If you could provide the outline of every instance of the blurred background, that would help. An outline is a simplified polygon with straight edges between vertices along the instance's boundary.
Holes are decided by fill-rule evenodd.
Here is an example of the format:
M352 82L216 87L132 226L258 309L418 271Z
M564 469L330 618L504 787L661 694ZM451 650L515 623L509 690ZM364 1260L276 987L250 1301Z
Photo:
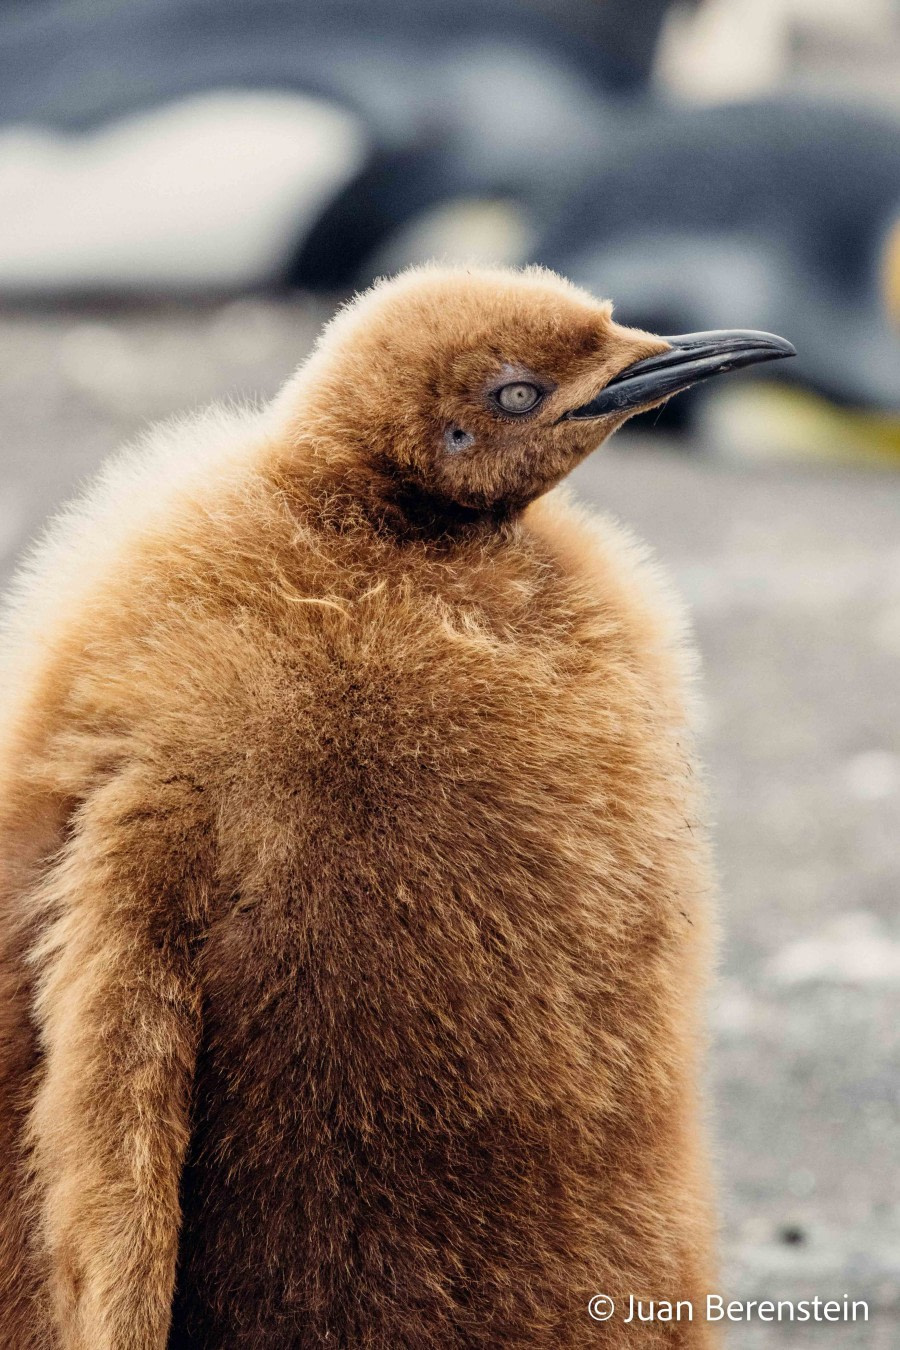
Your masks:
M722 978L713 1003L712 1105L726 1230L721 1290L729 1297L868 1299L868 1325L733 1325L727 1343L738 1350L826 1344L891 1350L900 1344L900 154L900 0L183 0L6 0L0 18L0 581L49 513L117 446L149 422L214 398L272 395L340 299L378 274L424 258L547 263L616 301L617 317L667 334L723 326L771 329L795 341L800 357L704 387L632 426L578 472L577 492L632 524L669 566L691 605L705 666L703 732L722 881Z

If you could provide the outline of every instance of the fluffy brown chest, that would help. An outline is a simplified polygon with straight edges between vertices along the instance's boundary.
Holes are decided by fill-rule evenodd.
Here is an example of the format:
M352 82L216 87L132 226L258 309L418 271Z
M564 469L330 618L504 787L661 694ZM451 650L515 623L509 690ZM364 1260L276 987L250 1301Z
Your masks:
M567 1312L559 1307L559 1270L586 1282L604 1231L598 1212L634 1088L620 1066L645 1053L644 1027L628 1032L629 971L672 950L674 904L652 884L656 843L672 806L663 746L640 670L613 613L582 619L558 606L546 626L492 622L477 606L424 604L406 592L362 612L324 614L298 644L282 634L257 672L222 815L222 868L227 900L206 937L202 955L204 1035L196 1082L192 1144L183 1186L184 1221L171 1347L411 1347L519 1344L528 1318L564 1346Z

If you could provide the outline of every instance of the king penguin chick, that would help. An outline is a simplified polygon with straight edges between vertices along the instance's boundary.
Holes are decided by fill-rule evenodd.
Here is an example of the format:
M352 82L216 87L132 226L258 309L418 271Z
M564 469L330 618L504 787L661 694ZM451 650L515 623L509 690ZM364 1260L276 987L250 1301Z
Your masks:
M0 1320L8 1350L451 1350L464 1347L706 1346L703 1321L623 1325L628 1296L699 1301L710 1280L710 1219L697 1091L698 1001L709 960L708 876L684 723L682 634L676 611L641 551L612 523L591 520L550 490L630 413L718 370L791 352L770 335L731 332L662 339L615 324L609 307L549 273L425 269L377 286L334 319L311 358L266 411L218 411L154 432L58 522L20 578L6 621L0 757ZM614 1320L592 1321L587 1302L600 1291L620 1305Z

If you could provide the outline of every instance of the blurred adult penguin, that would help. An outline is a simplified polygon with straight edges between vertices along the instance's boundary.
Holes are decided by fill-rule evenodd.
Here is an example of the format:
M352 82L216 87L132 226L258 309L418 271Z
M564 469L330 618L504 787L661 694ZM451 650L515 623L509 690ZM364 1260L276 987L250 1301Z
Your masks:
M450 1350L674 1347L708 1346L705 1322L626 1323L627 1296L702 1302L714 1260L697 1074L704 1044L700 1004L709 964L709 883L685 705L686 652L679 613L641 550L613 523L590 521L551 489L633 412L729 369L793 353L773 335L735 330L665 339L615 324L608 306L549 273L423 269L376 288L338 315L313 355L267 411L221 410L155 432L58 523L24 574L5 624L0 734L0 1321L7 1350L326 1350ZM587 1307L597 1293L621 1302L600 1333Z
M218 0L115 0L99 9L91 0L50 5L18 0L0 13L0 171L17 188L0 218L0 291L198 291L284 285L320 290L351 289L387 265L385 251L403 232L450 202L479 212L478 248L501 258L521 257L530 224L540 229L600 155L618 110L643 90L668 0L651 0L621 23L621 0L569 0L561 5L516 0L417 2L406 0L323 0L312 7L279 0Z
M761 328L792 332L801 353L799 360L768 369L765 376L805 386L839 405L891 414L900 412L900 325L898 321L896 241L900 217L900 123L890 115L830 104L775 99L758 102L693 109L644 110L603 154L582 190L560 213L535 251L539 260L564 271L589 287L601 286L616 295L622 319L659 331L717 327L736 311Z

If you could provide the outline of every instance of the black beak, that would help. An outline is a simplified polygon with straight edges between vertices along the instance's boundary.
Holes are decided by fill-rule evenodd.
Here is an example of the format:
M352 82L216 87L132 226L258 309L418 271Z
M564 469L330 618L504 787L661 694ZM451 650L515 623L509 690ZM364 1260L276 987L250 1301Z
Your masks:
M620 371L590 402L565 414L569 419L587 419L609 414L625 413L648 407L710 377L749 365L797 355L791 342L772 334L747 330L719 330L667 337L670 349L660 354L637 362Z

